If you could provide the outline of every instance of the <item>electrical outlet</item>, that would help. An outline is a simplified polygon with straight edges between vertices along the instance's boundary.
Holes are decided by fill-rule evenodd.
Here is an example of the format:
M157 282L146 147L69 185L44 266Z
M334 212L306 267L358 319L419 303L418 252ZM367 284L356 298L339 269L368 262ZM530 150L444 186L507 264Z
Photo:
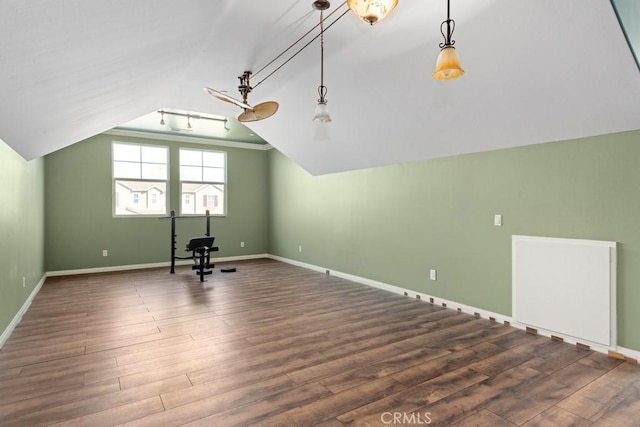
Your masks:
M429 271L430 276L430 280L434 281L437 280L437 271L434 269L430 269L430 273Z
M22 287L25 288L26 286L26 279L23 275L22 280Z
M298 247L298 251L301 252L302 252L302 245L299 245Z
M502 226L502 215L500 214L495 214L494 217L494 226Z
M102 252L102 256L105 257L109 256L108 255L108 250L104 249Z
M242 249L245 245L245 242L243 241L240 242L240 246Z

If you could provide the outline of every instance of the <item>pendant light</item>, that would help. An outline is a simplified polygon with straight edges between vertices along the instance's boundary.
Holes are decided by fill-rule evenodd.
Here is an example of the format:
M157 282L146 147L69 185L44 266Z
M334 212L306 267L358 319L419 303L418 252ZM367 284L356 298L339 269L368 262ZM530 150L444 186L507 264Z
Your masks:
M347 0L347 4L352 11L362 19L372 25L380 21L397 6L398 0Z
M318 102L312 122L325 123L332 121L330 117L326 98L327 89L324 85L324 64L323 60L324 54L324 39L323 12L330 7L330 2L326 0L317 0L313 2L313 8L320 11L320 35L321 57L321 62L320 85L318 88L319 97Z
M433 78L439 80L446 80L456 78L461 76L465 73L460 64L460 59L454 46L455 42L452 38L452 35L455 28L455 21L450 18L450 0L447 0L447 19L441 23L440 29L445 41L439 44L441 50L438 56L435 72L433 74ZM444 28L446 25L446 35Z

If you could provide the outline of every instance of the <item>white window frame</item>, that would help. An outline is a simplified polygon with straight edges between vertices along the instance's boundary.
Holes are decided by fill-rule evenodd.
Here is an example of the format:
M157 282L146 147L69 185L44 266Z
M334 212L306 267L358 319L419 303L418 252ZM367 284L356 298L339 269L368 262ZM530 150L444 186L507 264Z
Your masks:
M183 184L201 184L218 185L223 187L223 197L218 197L219 203L222 202L222 208L220 213L212 212L211 209L204 209L210 211L210 215L223 217L227 215L227 194L228 190L227 179L227 152L218 150L205 150L194 148L187 148L183 147L179 149L179 185L180 215L185 216L191 215L196 216L204 215L204 212L184 212L184 203ZM222 169L222 180L205 180L205 169L207 168L202 160L204 153L215 153L223 156L223 166L209 167L210 169ZM201 153L201 162L199 166L202 170L200 174L200 179L183 179L182 167L198 167L192 164L187 165L183 163L183 152ZM193 195L190 199L190 205L196 210L202 198L195 193L187 192Z
M163 216L168 215L170 200L169 194L170 156L169 147L161 145L145 144L117 141L112 141L111 151L112 183L112 216L115 218L138 218ZM118 205L128 198L118 197L117 186L119 182L130 182L153 183L163 184L165 189L164 206L161 202L154 205L160 208L164 207L164 212L132 213L117 213L123 207ZM115 160L115 145L137 147L142 151L142 147L147 147L164 150L165 158L165 163L144 161L140 155L140 161L130 162L131 164L138 163L140 169L138 177L116 177L116 163L124 163L127 161ZM158 179L146 177L143 166L156 165L164 166L166 170L166 174L164 179ZM148 195L144 196L138 191L131 191L131 205L134 206L133 199L133 194L138 192L138 204L146 201L146 205L150 204L150 199Z

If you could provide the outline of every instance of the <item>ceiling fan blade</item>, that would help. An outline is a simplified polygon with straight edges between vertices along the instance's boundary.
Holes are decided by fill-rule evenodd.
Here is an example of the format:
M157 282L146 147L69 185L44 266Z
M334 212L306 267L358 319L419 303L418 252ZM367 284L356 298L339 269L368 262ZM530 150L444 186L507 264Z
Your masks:
M249 122L261 120L270 117L276 113L279 107L278 103L274 101L268 101L266 102L260 103L254 106L252 110L246 110L238 116L238 121L243 122Z
M225 93L209 87L203 87L204 91L214 97L223 101L231 103L247 110L253 110L254 107L250 106L250 105L243 102L232 97Z

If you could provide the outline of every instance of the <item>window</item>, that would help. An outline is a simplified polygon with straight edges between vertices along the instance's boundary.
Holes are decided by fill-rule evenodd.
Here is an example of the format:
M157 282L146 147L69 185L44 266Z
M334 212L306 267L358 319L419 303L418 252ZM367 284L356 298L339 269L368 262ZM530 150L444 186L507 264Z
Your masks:
M168 149L164 147L119 143L113 143L112 151L114 197L114 214L117 216L166 215L167 209Z
M216 195L203 195L203 205L208 208L210 207L213 208L217 207L218 203L218 196Z
M226 152L180 149L180 166L181 214L204 214L208 209L211 215L225 215L226 165Z

